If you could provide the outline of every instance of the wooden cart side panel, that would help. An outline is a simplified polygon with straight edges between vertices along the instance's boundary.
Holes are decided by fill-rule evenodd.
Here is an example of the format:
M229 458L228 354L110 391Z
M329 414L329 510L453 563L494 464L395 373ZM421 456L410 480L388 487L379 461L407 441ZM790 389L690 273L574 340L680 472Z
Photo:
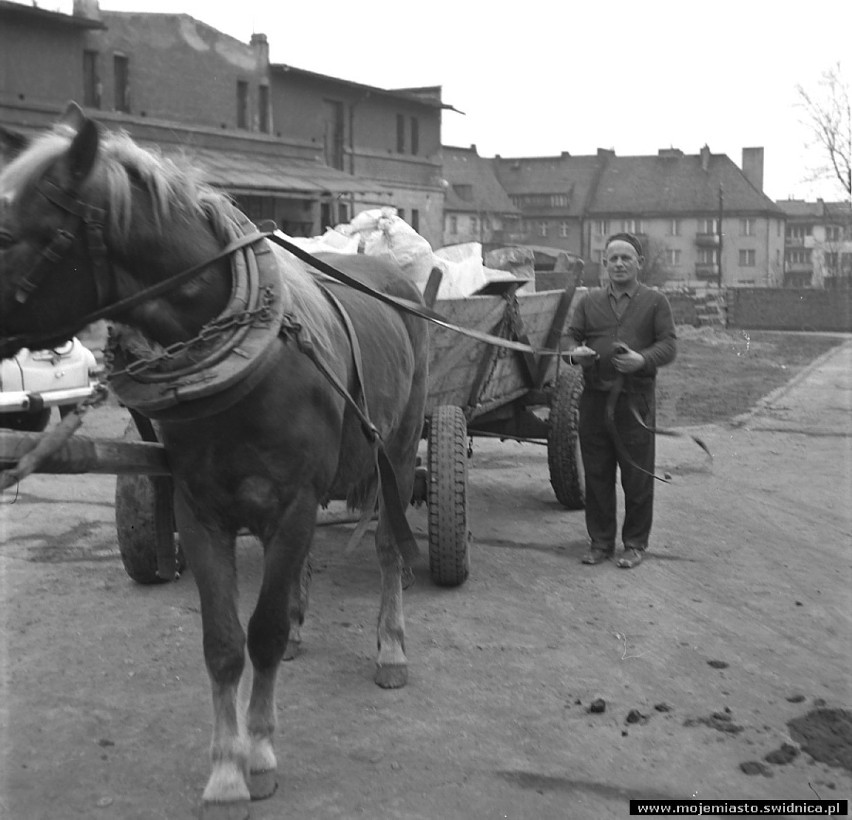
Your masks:
M489 354L489 345L438 326L430 326L430 384L427 402L427 413L437 406L449 404L467 408L472 387L481 363ZM500 348L492 371L480 396L483 407L492 408L506 402L513 401L533 386L519 353ZM500 297L475 297L467 299L437 301L435 309L459 326L492 332L505 313L506 301ZM518 296L519 310L527 336L534 347L541 347L550 329L562 291L524 293ZM473 416L480 411L473 409Z

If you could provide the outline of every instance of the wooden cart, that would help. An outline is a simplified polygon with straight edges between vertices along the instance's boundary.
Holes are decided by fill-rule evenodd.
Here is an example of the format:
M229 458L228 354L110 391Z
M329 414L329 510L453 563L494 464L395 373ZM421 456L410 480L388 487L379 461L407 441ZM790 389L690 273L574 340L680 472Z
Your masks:
M470 437L485 436L547 443L550 479L557 498L568 509L582 509L584 502L584 480L577 436L579 394L582 390L582 371L553 356L538 356L492 345L436 325L430 325L430 373L425 430L428 446L425 479L428 514L430 571L435 584L453 586L463 583L469 575L469 532L467 518L467 466ZM578 292L576 279L563 289L526 293L522 281L496 283L481 295L461 299L438 300L433 307L453 324L540 349L568 349L574 343L563 335Z

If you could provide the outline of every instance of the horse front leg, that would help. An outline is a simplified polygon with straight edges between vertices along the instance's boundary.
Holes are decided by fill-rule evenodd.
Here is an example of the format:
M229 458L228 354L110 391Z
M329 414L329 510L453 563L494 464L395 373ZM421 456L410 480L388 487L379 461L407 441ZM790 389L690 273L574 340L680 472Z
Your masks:
M274 793L277 787L277 760L272 739L276 730L275 687L278 668L286 652L292 651L291 630L295 626L298 639L298 627L307 604L307 583L310 577L307 558L315 527L317 504L315 495L309 490L303 490L287 508L274 531L264 538L264 564L263 577L256 607L249 621L248 634L248 649L254 672L247 717L247 725L250 742L250 769L249 786L252 799L262 799Z
M202 798L202 820L236 820L248 817L250 796L247 781L250 748L248 738L239 721L237 693L244 666L245 636L239 621L237 606L237 582L234 551L235 538L231 535L203 527L179 489L175 494L175 516L182 547L185 553L199 592L202 618L204 656L211 684L214 722L210 752L212 767Z
M400 688L406 685L408 677L407 660L405 653L405 628L403 606L402 559L384 513L384 501L381 499L376 536L376 546L381 576L381 596L377 630L377 644L378 648L377 667L374 680L381 688Z

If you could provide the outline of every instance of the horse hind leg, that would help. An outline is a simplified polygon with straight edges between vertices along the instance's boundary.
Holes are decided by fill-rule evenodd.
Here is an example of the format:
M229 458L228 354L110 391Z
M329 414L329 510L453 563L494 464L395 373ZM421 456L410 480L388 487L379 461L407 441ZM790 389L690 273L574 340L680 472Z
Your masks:
M301 632L308 606L310 586L312 577L312 568L309 555L305 560L300 571L291 584L289 603L290 621L290 631L287 644L283 658L284 662L295 659L301 651Z
M381 576L381 597L377 628L377 666L374 680L381 688L400 688L406 685L408 677L407 659L405 653L405 628L403 606L403 562L384 512L384 501L381 501L376 536L376 544Z

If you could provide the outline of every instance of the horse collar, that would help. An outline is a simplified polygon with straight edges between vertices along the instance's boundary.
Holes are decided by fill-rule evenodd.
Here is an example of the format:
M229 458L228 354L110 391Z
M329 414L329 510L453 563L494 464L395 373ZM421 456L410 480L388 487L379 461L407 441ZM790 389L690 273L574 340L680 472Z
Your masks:
M121 402L148 417L160 420L191 420L221 412L237 402L255 386L271 367L283 316L282 280L272 250L266 242L258 242L233 254L231 298L224 311L204 326L196 337L151 354L150 342L135 331L119 325L111 335L107 357L110 364L109 383Z

